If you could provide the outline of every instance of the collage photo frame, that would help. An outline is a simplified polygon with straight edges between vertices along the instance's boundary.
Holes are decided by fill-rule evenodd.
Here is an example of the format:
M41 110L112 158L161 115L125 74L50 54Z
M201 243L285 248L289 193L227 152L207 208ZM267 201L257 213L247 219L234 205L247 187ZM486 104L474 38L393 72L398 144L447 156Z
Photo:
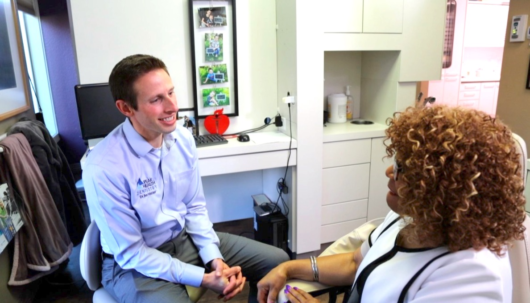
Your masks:
M228 116L238 116L237 57L237 47L235 15L235 0L190 0L189 4L191 45L192 51L192 68L194 107L194 119L203 119L213 114L215 110L222 109L224 114Z

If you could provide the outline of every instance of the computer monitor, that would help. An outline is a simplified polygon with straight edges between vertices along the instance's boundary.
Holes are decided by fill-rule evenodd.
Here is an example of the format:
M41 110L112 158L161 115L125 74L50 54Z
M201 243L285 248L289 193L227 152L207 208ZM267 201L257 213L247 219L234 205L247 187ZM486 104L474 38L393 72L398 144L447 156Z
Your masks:
M96 84L76 85L75 88L76 99L83 140L87 141L90 139L103 138L121 123L125 121L125 116L117 109L108 84L104 83Z

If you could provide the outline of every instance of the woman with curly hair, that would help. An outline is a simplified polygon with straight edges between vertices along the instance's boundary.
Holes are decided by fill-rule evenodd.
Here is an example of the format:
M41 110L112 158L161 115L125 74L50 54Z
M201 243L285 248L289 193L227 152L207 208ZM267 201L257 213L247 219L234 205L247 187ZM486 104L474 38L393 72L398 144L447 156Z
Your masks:
M386 154L394 159L394 165L387 168L388 186L387 203L391 210L383 222L374 230L360 248L351 253L339 254L309 260L295 260L281 263L258 283L260 302L273 302L288 279L318 280L327 285L352 285L348 303L362 302L511 302L512 286L510 263L506 251L511 241L523 239L525 217L522 172L511 131L500 121L476 110L436 106L425 108L409 108L404 112L396 114L388 121ZM287 286L285 292L291 302L318 302L303 290Z

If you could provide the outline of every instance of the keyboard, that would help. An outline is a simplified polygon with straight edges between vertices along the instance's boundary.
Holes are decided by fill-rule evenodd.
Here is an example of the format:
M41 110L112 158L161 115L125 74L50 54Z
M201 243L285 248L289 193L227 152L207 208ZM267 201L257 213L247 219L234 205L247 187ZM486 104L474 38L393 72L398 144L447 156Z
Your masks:
M224 144L228 143L228 140L218 134L204 134L206 135L193 136L195 140L196 147L202 147L215 145Z

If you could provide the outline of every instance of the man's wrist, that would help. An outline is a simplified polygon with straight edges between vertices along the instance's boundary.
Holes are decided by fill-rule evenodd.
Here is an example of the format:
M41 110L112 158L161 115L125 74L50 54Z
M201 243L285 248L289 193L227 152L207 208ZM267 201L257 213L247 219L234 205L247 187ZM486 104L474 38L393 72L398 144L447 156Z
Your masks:
M219 260L223 261L222 260L221 258L215 258L205 264L205 267L208 271L212 271L212 265L215 260Z

